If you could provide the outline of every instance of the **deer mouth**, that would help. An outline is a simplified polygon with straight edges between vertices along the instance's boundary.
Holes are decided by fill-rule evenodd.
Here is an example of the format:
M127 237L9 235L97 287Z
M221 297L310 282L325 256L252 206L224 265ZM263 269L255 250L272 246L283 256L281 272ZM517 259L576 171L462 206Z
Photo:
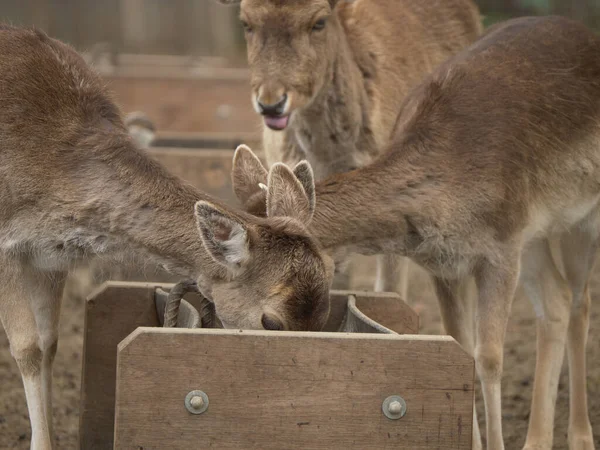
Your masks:
M272 116L264 115L264 122L267 127L273 130L280 131L286 128L288 124L289 120L289 115L277 116Z

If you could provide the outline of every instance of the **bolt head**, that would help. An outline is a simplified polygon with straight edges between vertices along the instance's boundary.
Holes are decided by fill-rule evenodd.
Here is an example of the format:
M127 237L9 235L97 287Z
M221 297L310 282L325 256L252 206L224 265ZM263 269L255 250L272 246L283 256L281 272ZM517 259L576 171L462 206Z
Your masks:
M190 402L191 406L195 409L200 409L203 407L204 403L204 401L202 397L200 396L195 396L191 398Z
M402 411L402 406L399 401L391 401L388 407L389 412L393 414L400 414Z
M406 414L407 410L407 406L405 400L401 397L397 395L392 395L385 399L382 405L382 412L388 419L395 420L402 418Z
M209 399L207 395L203 391L199 390L194 390L189 392L186 396L184 401L185 407L190 413L195 414L203 414L208 409L209 405Z

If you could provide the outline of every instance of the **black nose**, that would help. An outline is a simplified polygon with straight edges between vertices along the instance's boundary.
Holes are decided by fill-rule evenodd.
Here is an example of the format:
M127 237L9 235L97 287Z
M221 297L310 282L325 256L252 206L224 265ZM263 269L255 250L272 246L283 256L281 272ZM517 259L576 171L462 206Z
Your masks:
M277 103L266 105L258 101L259 110L262 115L271 116L279 116L283 113L286 101L287 101L287 94L284 94Z
M277 318L273 316L265 314L263 314L261 318L261 323L264 329L267 330L280 331L284 330L284 326L282 322Z

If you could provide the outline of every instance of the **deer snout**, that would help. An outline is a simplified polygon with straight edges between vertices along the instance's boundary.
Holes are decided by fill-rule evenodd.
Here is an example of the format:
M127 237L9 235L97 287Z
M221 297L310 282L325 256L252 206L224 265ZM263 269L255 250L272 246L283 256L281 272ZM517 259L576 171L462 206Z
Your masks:
M264 313L261 318L261 324L265 330L278 331L284 331L285 327L281 319L274 314Z
M275 103L271 104L266 104L259 100L258 99L258 104L259 110L261 115L277 116L282 115L285 110L286 105L287 101L287 94L284 93Z
M262 86L255 97L255 108L258 113L264 116L265 125L274 130L281 130L287 127L289 116L289 109L290 103L288 94L282 88L272 89Z

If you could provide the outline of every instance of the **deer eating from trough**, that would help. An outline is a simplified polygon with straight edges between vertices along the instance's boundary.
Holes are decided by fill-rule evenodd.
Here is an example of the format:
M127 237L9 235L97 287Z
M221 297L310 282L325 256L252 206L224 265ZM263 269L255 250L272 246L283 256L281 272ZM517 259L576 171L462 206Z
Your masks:
M377 159L365 167L329 177L313 185L310 180L296 179L309 192L316 192L316 206L308 231L329 253L343 246L367 255L389 250L409 257L432 274L446 332L474 356L484 399L488 449L503 450L501 399L504 336L513 298L519 282L534 306L537 323L537 354L532 403L525 449L552 449L554 413L559 377L566 343L570 380L569 449L588 450L595 448L587 407L585 352L591 302L588 282L596 258L600 226L600 38L582 24L561 17L520 17L489 28L479 40L441 65L406 97L390 147ZM258 209L281 191L281 185L269 185L265 168L247 146L236 149L233 178L237 194L249 199L248 210ZM473 277L479 294L472 304L460 296L460 288ZM550 243L559 243L564 276L550 252ZM476 418L473 427L474 448L482 448ZM284 170L278 162L270 170ZM266 182L266 193L257 184Z
M303 192L292 193L282 187L293 199L294 209L289 209L289 199L272 199L268 218L259 218L233 209L182 182L135 145L101 80L71 47L38 31L2 25L0 31L0 196L0 316L23 381L32 430L31 449L42 450L52 449L52 366L57 347L61 297L66 275L77 263L95 257L123 264L149 259L182 276L195 278L202 293L213 301L224 326L257 329L320 330L329 313L329 290L333 273L333 262L310 237L306 229L315 203ZM303 180L313 176L309 164L301 163L293 169ZM270 181L278 186L280 177Z
M291 166L304 159L310 162L317 180L332 174L346 171L369 163L384 149L391 136L401 103L411 87L419 82L439 64L475 40L482 31L481 18L477 7L472 0L285 0L218 0L226 4L240 3L240 19L244 28L251 82L251 100L257 113L263 116L263 150L268 167L278 161ZM407 259L390 254L377 255L376 291L394 291L407 298L409 263ZM343 274L349 269L338 264L337 269ZM339 279L340 287L349 281L343 276ZM342 252L336 259L345 259Z

